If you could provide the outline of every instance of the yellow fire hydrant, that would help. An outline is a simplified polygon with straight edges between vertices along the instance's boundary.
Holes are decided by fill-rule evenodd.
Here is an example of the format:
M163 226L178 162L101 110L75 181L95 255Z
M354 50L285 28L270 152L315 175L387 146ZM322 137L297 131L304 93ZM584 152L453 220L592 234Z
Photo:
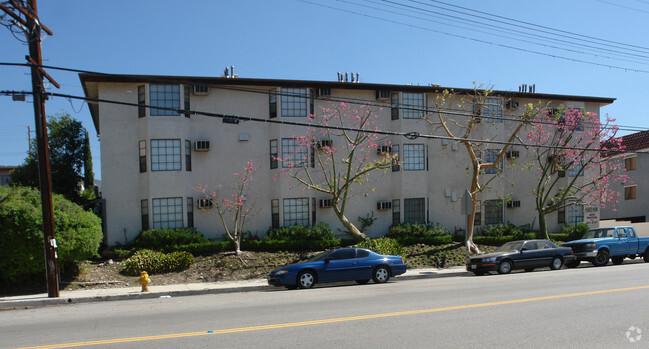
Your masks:
M141 292L148 292L148 285L151 281L149 278L148 273L145 271L141 271L140 276L140 277L136 282L140 284L141 284L142 289Z

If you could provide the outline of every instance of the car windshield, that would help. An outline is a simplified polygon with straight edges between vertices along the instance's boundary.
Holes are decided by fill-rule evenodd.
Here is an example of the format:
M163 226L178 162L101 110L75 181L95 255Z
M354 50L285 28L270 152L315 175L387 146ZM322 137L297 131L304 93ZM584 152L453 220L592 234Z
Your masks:
M614 233L614 228L609 228L611 229L596 229L588 231L582 236L582 239L600 238L609 237L613 237Z
M521 248L523 243L524 242L519 241L513 241L504 244L496 249L495 252L501 252L520 251Z
M326 256L330 254L333 251L324 251L326 252L322 252L308 259L307 262L311 262L323 260Z

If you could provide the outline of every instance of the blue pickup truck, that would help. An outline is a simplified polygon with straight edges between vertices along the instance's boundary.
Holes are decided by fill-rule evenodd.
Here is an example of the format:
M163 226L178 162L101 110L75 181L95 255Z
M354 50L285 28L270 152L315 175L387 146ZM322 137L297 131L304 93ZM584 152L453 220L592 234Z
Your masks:
M567 267L572 268L577 267L583 259L597 266L605 266L610 260L615 264L621 264L625 258L635 259L637 257L643 257L645 262L649 262L649 237L638 237L633 227L627 226L617 226L613 227L609 227L593 229L586 232L581 239L564 243L563 246L572 248L574 254L577 258L574 262L566 263Z

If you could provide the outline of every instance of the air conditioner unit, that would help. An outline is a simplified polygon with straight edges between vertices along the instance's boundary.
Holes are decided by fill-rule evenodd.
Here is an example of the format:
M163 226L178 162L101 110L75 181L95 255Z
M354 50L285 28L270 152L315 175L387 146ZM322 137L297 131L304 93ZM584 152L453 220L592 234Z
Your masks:
M385 90L376 90L376 99L379 100L384 100L389 101L391 97L391 91Z
M513 200L511 201L507 201L507 208L515 208L520 207L521 204L519 200Z
M210 141L205 140L201 140L199 141L195 141L194 143L194 147L195 151L200 152L208 151L210 147Z
M518 158L520 155L519 151L507 151L506 153L506 157L509 158Z
M317 96L331 96L332 93L331 88L317 88L316 92Z
M324 147L332 147L333 143L332 140L327 139L325 140L317 140L315 146L316 144L316 148L321 149Z
M378 202L377 203L377 210L388 210L392 209L392 202L388 201L380 201Z
M194 85L193 88L193 94L196 95L207 95L209 91L209 87L208 86L198 85Z
M512 101L510 100L506 102L506 108L509 109L517 109L519 106L519 102L517 101Z
M380 146L377 146L377 153L380 154L390 154L392 150L392 147L388 145L384 145Z
M197 202L197 207L200 209L207 209L212 208L213 204L212 200L205 198L203 199L198 199Z
M321 199L319 202L319 207L322 208L330 208L333 206L332 201L331 199Z

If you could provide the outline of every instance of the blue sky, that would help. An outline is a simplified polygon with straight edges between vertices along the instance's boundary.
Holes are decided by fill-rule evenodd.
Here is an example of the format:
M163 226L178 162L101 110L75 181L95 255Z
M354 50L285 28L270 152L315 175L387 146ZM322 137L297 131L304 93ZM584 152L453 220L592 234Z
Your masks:
M616 118L624 134L649 129L646 104L649 85L649 0L631 0L620 2L613 0L530 1L510 0L459 0L452 3L465 8L445 8L475 15L473 17L433 7L445 5L431 0L354 0L344 1L322 0L154 1L70 1L39 1L39 18L55 35L43 39L42 48L45 65L121 74L148 74L194 76L220 76L226 66L234 66L238 77L335 81L339 72L358 72L361 82L376 83L428 85L434 83L447 87L471 88L474 81L504 91L517 91L520 84L536 84L536 92L617 98L616 102L601 111ZM0 96L0 165L18 165L23 163L28 149L27 127L35 128L31 98L26 102L14 102L9 96ZM68 113L81 121L91 134L95 175L101 179L99 142L86 105L80 101L53 97L46 105L47 114ZM0 26L0 62L23 63L28 49L5 28ZM27 68L0 66L0 90L32 90ZM61 85L60 91L50 85L48 91L81 96L83 92L76 73L47 70ZM561 30L562 37L546 38L556 33L553 29ZM518 28L506 25L517 19Z

